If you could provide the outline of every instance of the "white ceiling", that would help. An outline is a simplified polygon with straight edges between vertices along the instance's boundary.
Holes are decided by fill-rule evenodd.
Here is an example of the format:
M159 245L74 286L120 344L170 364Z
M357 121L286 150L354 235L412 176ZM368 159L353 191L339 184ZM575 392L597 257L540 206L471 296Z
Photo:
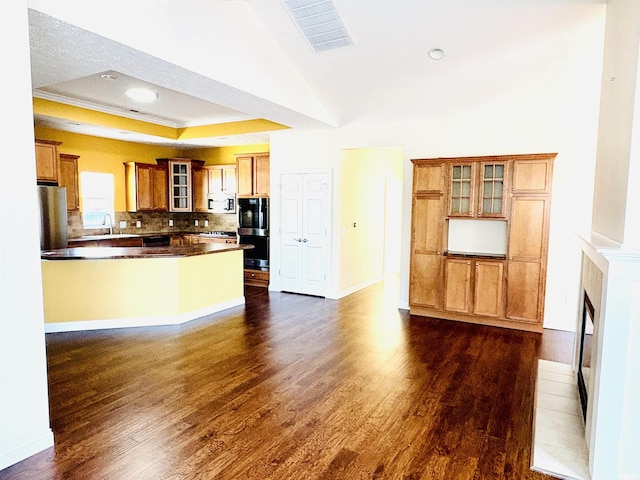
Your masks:
M260 65L262 76L232 82L232 69L222 68L216 73L206 60L233 51L232 37L227 44L215 38L215 51L200 51L206 75L184 67L168 61L88 30L92 11L98 20L101 12L92 3L31 0L30 20L33 95L175 127L263 118L295 128L342 126L355 121L399 121L471 110L488 100L487 92L499 97L505 86L520 82L517 62L539 62L543 73L545 58L526 58L527 47L574 15L576 6L604 1L587 0L332 0L355 44L350 47L317 54L309 47L279 0L228 0L168 2L131 2L138 5L155 5L162 16L162 8L183 6L180 18L167 14L164 22L176 24L166 35L188 32L192 43L201 39L203 46L213 42L214 32L207 31L207 22L236 6L246 18L246 24L236 26L249 61L256 62L253 50L274 52L274 61ZM98 126L69 124L66 120L37 115L36 121L56 128L124 140L189 146L242 144L268 141L268 132L245 135L205 138L182 143ZM120 93L121 85L138 84L151 84L161 94L156 105L143 107L132 105ZM71 2L75 11L59 17L78 19L85 8L84 29L56 17L57 9ZM290 99L280 92L266 94L267 85L290 82L296 88L303 82L309 93L290 87ZM427 54L434 46L445 51L443 60L432 61ZM99 76L109 71L120 80L109 82ZM139 27L152 33L155 26L136 20ZM305 102L318 102L319 109L304 109ZM548 55L562 55L560 51L550 43ZM277 55L291 63L291 71ZM122 29L126 29L128 19L122 18ZM115 2L113 8L130 2Z

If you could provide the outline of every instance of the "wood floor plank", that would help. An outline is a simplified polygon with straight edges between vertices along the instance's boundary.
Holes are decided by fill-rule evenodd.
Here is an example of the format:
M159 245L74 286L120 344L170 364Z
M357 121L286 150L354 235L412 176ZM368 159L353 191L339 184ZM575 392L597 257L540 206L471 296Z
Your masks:
M0 472L0 480L96 479L101 480L197 480L430 479L502 479L539 480L551 478L530 470L535 370L539 356L567 357L572 348L572 336L555 332L536 334L412 316L397 309L397 286L390 282L378 284L337 301L247 287L245 305L178 326L48 334L46 338L52 427L56 446Z

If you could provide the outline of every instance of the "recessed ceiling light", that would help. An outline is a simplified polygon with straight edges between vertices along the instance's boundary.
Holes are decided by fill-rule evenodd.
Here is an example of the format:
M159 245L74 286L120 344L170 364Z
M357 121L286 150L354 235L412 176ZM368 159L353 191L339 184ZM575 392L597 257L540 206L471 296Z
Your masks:
M102 74L101 77L102 79L109 80L116 80L117 77L114 76L109 74Z
M154 101L159 97L158 93L148 89L142 88L131 88L124 93L131 99L138 102L145 103L150 103Z
M444 52L442 49L438 48L432 48L429 52L428 54L431 59L435 60L439 60L443 58L444 56Z

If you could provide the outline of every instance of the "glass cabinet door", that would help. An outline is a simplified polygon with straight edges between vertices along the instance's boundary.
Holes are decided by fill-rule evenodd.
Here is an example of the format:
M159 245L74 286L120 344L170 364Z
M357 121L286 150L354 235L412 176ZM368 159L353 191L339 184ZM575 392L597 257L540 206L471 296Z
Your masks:
M469 216L473 215L473 164L463 164L459 165L452 165L451 170L449 212L449 216Z
M171 162L171 185L170 189L171 193L170 206L170 211L191 211L191 184L190 180L191 172L190 164L186 162Z
M505 187L505 164L502 163L498 164L482 164L481 169L481 195L479 199L479 216L490 216L492 217L505 215L504 195Z

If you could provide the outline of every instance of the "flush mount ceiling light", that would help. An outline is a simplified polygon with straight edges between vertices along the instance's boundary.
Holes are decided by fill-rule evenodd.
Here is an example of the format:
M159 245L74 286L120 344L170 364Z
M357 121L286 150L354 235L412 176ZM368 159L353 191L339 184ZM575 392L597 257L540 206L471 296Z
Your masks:
M444 56L444 52L442 49L438 48L432 48L428 53L429 57L434 60L439 60L443 58Z
M132 88L125 91L125 95L131 99L137 102L146 103L150 103L154 101L159 97L158 93L148 89L142 88Z
M116 80L117 77L113 76L115 75L107 74L102 74L100 77L105 80Z
M318 53L353 45L352 40L336 10L331 0L284 0L284 4L291 17L316 53Z

